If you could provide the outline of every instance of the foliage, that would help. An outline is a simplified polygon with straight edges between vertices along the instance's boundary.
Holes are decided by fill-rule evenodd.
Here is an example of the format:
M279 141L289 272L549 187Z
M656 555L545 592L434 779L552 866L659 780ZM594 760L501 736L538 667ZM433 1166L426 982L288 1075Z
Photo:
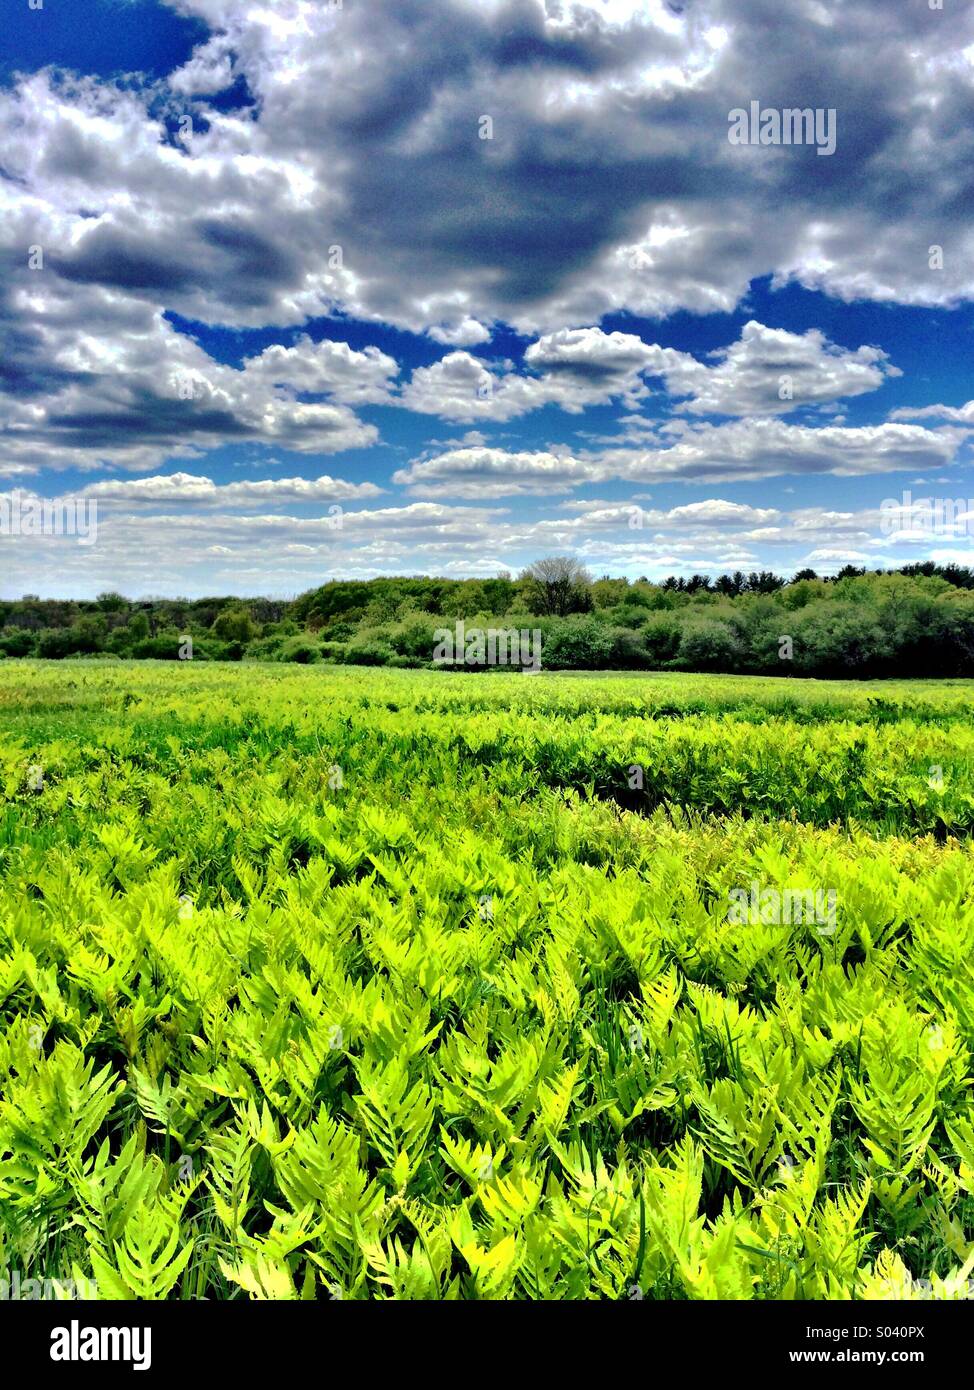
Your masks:
M571 613L584 612L592 607L591 579L581 563L572 556L556 556L538 560L526 569L522 576L522 590L531 610L539 614L563 617Z
M139 659L174 660L185 636L209 659L312 662L318 659L355 665L428 666L433 659L435 631L461 619L470 627L543 631L542 664L549 669L638 669L862 678L909 676L957 677L974 674L974 573L957 566L914 565L897 574L864 574L850 566L831 582L803 570L788 584L771 572L667 579L660 584L605 577L592 582L571 557L555 557L535 565L519 579L451 580L415 577L332 582L289 603L260 599L147 600L134 603L109 593L92 602L42 601L32 597L0 603L0 656L57 659L106 653Z
M79 662L5 662L0 670L0 1239L6 1265L33 1277L95 1278L102 1298L601 1299L822 1299L919 1297L921 1279L940 1297L957 1297L974 1259L974 1113L970 1096L974 1034L974 741L969 683L817 683L690 676L491 678L340 668ZM728 891L755 881L837 892L835 932L804 922L732 923Z

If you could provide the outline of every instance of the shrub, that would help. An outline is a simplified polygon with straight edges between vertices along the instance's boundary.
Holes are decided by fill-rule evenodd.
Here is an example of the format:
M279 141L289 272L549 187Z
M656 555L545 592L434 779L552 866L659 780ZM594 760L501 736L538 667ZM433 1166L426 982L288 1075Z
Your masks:
M377 666L389 665L396 654L389 644L377 641L371 641L358 644L351 644L346 648L345 659L347 663L356 665Z
M246 647L246 656L250 659L260 661L273 661L280 660L280 652L286 636L279 633L254 640Z
M650 663L642 631L629 628L620 627L611 629L610 634L612 641L611 664L620 668L647 667Z
M652 613L641 632L642 639L647 661L651 666L662 667L673 661L679 647L681 632L680 617L669 611L663 610Z
M795 672L834 676L865 676L882 673L888 666L892 654L890 636L873 607L855 602L838 602L834 600L809 604L795 614L794 666Z
M92 634L73 628L53 628L42 630L37 637L37 653L40 657L50 659L59 659L78 653L89 653L97 650L97 642Z
M321 628L318 635L324 642L333 643L345 643L356 634L356 624L344 620L331 623Z
M163 660L175 661L180 659L179 655L182 644L178 634L162 634L135 643L131 650L132 657L136 659ZM200 646L194 642L193 660L208 659Z
M681 635L675 662L683 669L705 671L732 671L737 669L741 661L742 647L737 633L730 624L719 619L710 617L702 619L696 618L686 625Z
M549 624L542 644L542 666L554 669L594 669L610 665L613 648L613 638L611 630L593 616L570 619Z
M7 657L24 657L30 655L34 650L35 642L34 635L25 629L15 629L0 635L0 648Z
M242 604L236 604L226 608L215 618L211 629L215 636L226 642L245 644L255 636L256 630L249 608Z
M614 608L611 613L611 620L620 627L631 629L644 627L650 620L651 614L646 602L634 602L630 600Z
M346 660L347 643L334 641L325 641L320 643L319 650L323 660L340 664Z
M434 633L438 625L434 619L417 616L410 619L398 630L390 634L389 645L398 656L412 658L424 662L429 661L435 648Z
M321 654L320 648L309 637L297 636L286 640L280 648L277 659L283 662L292 662L302 664L312 664L318 661Z

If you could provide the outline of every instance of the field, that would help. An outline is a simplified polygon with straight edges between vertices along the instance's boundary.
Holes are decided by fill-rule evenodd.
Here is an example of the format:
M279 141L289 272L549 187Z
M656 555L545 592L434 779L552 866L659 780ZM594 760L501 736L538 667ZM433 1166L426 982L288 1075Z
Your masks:
M974 681L835 683L713 676L517 676L257 665L0 662L0 1266L25 1278L96 1282L100 1298L587 1299L811 1299L964 1297L974 1270L974 857Z

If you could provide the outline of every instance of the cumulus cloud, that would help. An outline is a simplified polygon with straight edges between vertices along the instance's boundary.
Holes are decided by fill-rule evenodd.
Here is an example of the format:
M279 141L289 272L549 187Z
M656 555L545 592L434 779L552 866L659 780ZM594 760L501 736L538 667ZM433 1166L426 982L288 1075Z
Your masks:
M974 296L974 232L967 189L974 146L974 11L863 0L854 7L796 0L783 27L770 0L572 0L377 0L340 7L307 0L163 0L207 29L196 49L168 78L110 80L51 69L14 77L0 89L0 478L35 480L50 468L152 475L104 482L118 545L100 555L164 588L191 555L208 553L206 580L260 576L260 544L268 546L267 576L320 568L324 553L352 574L414 565L478 568L516 558L550 534L444 503L511 496L557 498L586 484L741 483L785 474L866 476L890 470L939 471L952 462L974 422L974 405L901 407L882 424L821 423L826 407L881 389L899 370L879 345L840 346L817 329L796 333L749 321L737 340L704 357L600 326L605 314L732 313L756 276L800 283L848 301L951 307ZM322 476L221 484L206 457L215 448L264 446L308 461L378 444L377 407L483 428L394 474L418 501L372 513L336 538L259 509L371 498L370 485ZM726 545L710 558L744 557L798 533L821 552L816 520L715 511L713 498L688 517L701 531L674 541L675 508L660 523L664 537L606 540L608 524L575 535L590 557L634 565L704 557L703 528ZM729 144L728 112L759 97L763 105L836 108L837 152ZM624 412L614 439L604 418L569 446L488 430L550 407L573 416L608 405ZM444 354L409 373L386 350L315 337L322 319L365 344L370 325L422 334ZM261 330L260 350L222 361L205 351L210 327ZM146 506L180 562L144 552ZM506 359L511 328L529 342L518 365ZM417 449L405 429L391 447ZM199 342L175 325L200 325Z
M187 97L211 96L223 91L234 82L233 54L226 36L218 36L198 46L190 60L170 74L168 82L173 91Z
M738 342L713 354L718 364L709 368L686 357L665 375L671 395L692 397L679 408L695 414L756 415L784 413L804 405L815 405L876 390L888 378L902 375L882 349L865 345L851 352L831 344L820 331L813 329L801 334L770 328L752 320L745 325Z
M619 332L606 333L596 327L573 330L565 329L543 336L525 351L525 364L548 378L552 389L559 389L571 400L575 393L592 395L599 400L615 395L637 398L647 391L639 379L642 374L665 375L667 371L676 371L688 361L693 362L686 354L645 343L636 335Z
M362 351L352 350L346 342L326 340L314 344L307 336L303 336L290 348L274 345L246 361L243 369L246 379L305 393L325 394L335 401L351 405L392 403L395 378L400 374L397 362L374 346L368 346Z
M220 484L205 476L177 472L172 474L144 478L108 480L90 484L81 490L80 496L101 501L142 502L148 504L183 502L199 502L211 504L277 504L299 502L339 502L378 496L383 490L373 483L354 483L324 475L312 480L301 478L269 479Z
M393 474L393 481L407 486L418 496L448 496L467 498L556 493L592 480L598 470L567 455L563 456L544 451L514 452L488 447L469 447L451 450L425 461L416 461Z
M57 274L72 284L99 284L170 306L205 322L294 323L334 309L438 333L440 342L471 346L474 325L505 321L526 332L556 331L622 308L646 315L732 309L754 276L773 273L846 297L921 304L954 304L974 291L971 223L960 195L974 145L971 123L973 16L964 6L938 12L869 0L850 8L798 3L769 47L767 0L704 0L692 6L449 0L380 0L340 8L308 0L268 5L249 0L169 0L173 7L208 24L211 34L170 78L169 91L196 119L193 133L180 147L158 116L154 92L34 74L4 94L0 109L8 169L34 201L34 224L47 234ZM728 112L757 95L765 105L831 107L838 112L838 149L828 160L806 147L733 146L728 141ZM223 110L208 102L234 79L245 82L256 106ZM930 268L933 241L943 248L943 269Z
M927 419L966 425L974 427L974 399L959 407L953 407L940 404L933 404L923 407L905 407L896 409L890 413L890 420L908 420Z
M402 393L402 404L410 410L461 423L487 420L507 421L539 408L547 403L541 385L535 379L515 374L501 375L467 352L458 350L450 353L428 367L416 367Z
M785 474L833 474L841 476L865 475L918 467L941 467L952 462L963 438L955 432L901 424L856 427L828 426L817 428L796 425L774 418L753 418L716 425L689 425L676 435L677 442L667 449L608 450L598 456L602 467L620 476L643 481L674 479L705 481L749 480Z
M503 507L424 500L401 505L343 507L338 524L321 501L300 493L294 501L313 503L299 510L245 510L219 487L214 494L198 477L181 485L204 505L180 505L174 489L150 487L151 479L125 479L125 493L87 491L87 501L98 500L97 542L82 547L71 537L7 537L4 542L5 572L11 589L63 596L118 587L133 595L152 593L296 593L332 575L353 578L404 572L467 576L518 570L539 554L572 551L598 573L610 571L635 577L771 566L783 574L809 564L830 573L847 563L896 564L910 558L909 547L897 549L897 539L881 534L878 508L846 513L808 507L790 510L746 506L716 495L676 507L640 508L636 491L617 501L575 502L570 516L530 518ZM283 494L264 498L269 508L287 501Z
M191 338L175 331L163 313L102 288L87 287L79 296L65 297L40 277L35 292L16 291L12 308L21 310L15 336L18 354L0 387L7 409L0 431L0 468L91 467L109 465L142 472L174 457L191 457L220 444L258 442L301 453L335 453L377 442L378 428L362 422L348 405L386 400L398 364L373 347L358 353L343 343L299 341L291 348L271 347L236 369L214 360Z
M590 327L546 334L528 346L524 354L525 372L517 372L510 363L489 363L464 351L454 351L430 366L417 368L402 393L402 404L411 410L463 423L479 420L505 422L552 404L571 414L579 414L589 407L619 400L630 410L650 393L644 375L661 376L685 366L697 365L690 355L643 342L638 336Z
M429 330L429 336L438 343L453 347L475 346L491 341L491 332L484 324L473 318L467 317L454 323L446 325L434 325Z
M652 393L651 381L659 379L678 411L700 415L751 416L781 414L877 390L886 379L902 375L882 349L865 345L850 351L832 344L818 329L799 334L767 327L753 320L745 325L738 341L712 354L715 366L699 361L692 354L650 343L631 333L607 332L596 326L559 330L534 340L524 351L524 372L511 371L510 364L491 364L460 350L449 354L430 366L417 369L402 394L402 403L415 411L461 422L476 420L508 421L553 403L572 415L615 400L631 411ZM649 424L628 416L632 434Z
M951 463L964 436L953 430L934 431L920 426L891 423L870 427L802 427L774 418L753 418L718 425L672 422L668 447L612 448L597 452L508 451L497 447L454 449L428 459L417 460L394 474L393 480L424 496L496 496L563 491L570 487L616 479L634 482L671 481L698 482L743 481L789 474L854 476Z

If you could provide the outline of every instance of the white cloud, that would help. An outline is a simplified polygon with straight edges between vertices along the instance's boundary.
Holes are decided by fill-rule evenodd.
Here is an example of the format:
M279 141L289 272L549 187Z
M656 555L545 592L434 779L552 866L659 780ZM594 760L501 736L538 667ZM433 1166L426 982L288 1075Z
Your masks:
M744 484L786 474L861 477L902 469L941 474L970 434L974 405L898 408L884 424L849 426L837 403L881 388L898 370L878 345L838 346L817 329L798 334L748 321L739 339L704 359L599 324L603 315L734 312L756 275L800 282L848 300L947 306L974 298L974 232L964 194L974 149L971 8L933 16L921 6L796 4L769 45L766 0L576 0L375 0L336 7L311 0L166 0L210 32L169 80L109 80L48 71L15 78L0 89L0 336L0 476L13 481L73 468L154 475L97 483L115 539L72 559L66 582L102 563L164 589L185 574L239 582L320 574L326 560L353 574L405 566L475 567L521 556L556 532L455 504L506 496L556 498L585 484ZM322 476L218 484L206 455L214 448L271 449L293 475L323 469L317 457L378 445L379 429L361 413L381 405L480 427L399 469L395 479L421 501L362 514L340 538L259 510L374 497L375 485ZM663 538L609 539L617 503L605 498L570 533L595 561L660 564L684 544L715 560L799 543L829 549L822 516L710 499L658 512ZM811 150L731 147L727 111L753 96L839 110L838 150L827 160ZM406 380L389 352L306 336L307 324L334 315L414 331L450 351ZM573 416L608 404L624 412L616 437L603 418L567 446L490 429L550 406ZM173 317L287 338L232 366L174 327ZM826 524L865 554L876 538L865 513L833 511ZM510 328L533 339L519 367L473 354ZM385 459L418 447L404 429ZM28 247L43 247L44 270L27 269ZM193 116L187 139L172 137L178 116ZM493 140L479 139L480 114L492 115ZM931 243L943 246L943 269L931 265Z
M753 415L784 413L803 405L814 405L877 390L887 378L901 375L880 348L863 346L851 352L831 344L819 330L811 329L802 335L768 327L752 320L745 324L738 342L713 354L719 365L708 368L685 358L666 378L671 395L692 397L680 408L695 414Z
M959 407L952 407L936 403L925 407L905 407L894 410L890 414L891 420L909 420L928 419L974 426L974 399Z
M773 418L754 418L718 425L700 424L673 431L674 443L666 449L609 449L597 456L606 476L617 476L645 482L669 480L706 481L750 480L786 474L832 474L843 476L877 474L920 466L943 466L953 460L963 439L951 430L936 431L905 424L854 427L826 426L819 428L795 425Z
M428 497L489 498L513 495L561 494L565 489L591 480L598 470L567 455L558 455L544 451L511 452L498 448L476 446L451 450L426 461L416 461L393 474L393 481L407 486L415 495Z
M490 330L476 319L468 317L449 325L435 325L429 329L429 336L437 342L447 346L458 347L476 346L488 342L492 336Z
M797 426L772 418L756 418L717 425L674 422L668 447L611 448L598 452L509 451L498 447L453 449L429 459L417 460L395 473L392 480L423 496L492 496L563 492L566 488L618 479L631 482L670 481L699 482L746 481L788 474L865 475L951 462L963 438L953 431L936 431L913 425L893 424L859 428Z
M688 353L646 342L635 335L593 327L560 330L540 337L524 350L525 373L494 367L465 352L455 351L428 367L417 368L403 393L403 403L410 409L459 421L484 420L507 421L552 403L575 415L589 407L616 401L632 411L652 392L647 379L661 380L679 412L738 416L777 415L878 389L887 378L901 375L883 350L865 345L853 351L834 346L818 329L799 334L768 328L752 319L743 328L740 340L713 354L717 365L706 365ZM639 416L627 416L629 439L654 427Z
M373 483L353 483L323 475L313 481L299 477L238 482L221 485L204 476L178 472L170 475L133 479L107 480L85 486L78 495L104 501L144 502L151 504L182 502L199 502L213 504L278 504L298 502L339 502L376 497L382 490Z
M398 364L373 347L357 353L343 343L314 343L303 337L292 348L272 347L245 362L240 370L214 360L192 339L176 331L160 311L127 300L110 291L88 287L68 303L47 280L39 279L35 292L15 295L22 321L19 368L26 389L6 398L6 428L0 436L0 470L112 466L143 472L176 457L193 457L220 444L264 443L296 452L327 454L372 445L379 439L377 427L359 420L348 405L387 401ZM305 393L325 398L312 401L298 399Z
M695 6L574 4L421 4L390 0L338 7L306 0L169 0L182 13L204 20L212 32L168 82L170 95L196 117L192 139L176 148L157 113L159 88L32 75L4 93L0 106L6 163L69 284L103 284L207 322L297 324L335 308L436 335L449 346L471 346L485 325L505 320L524 332L558 331L621 309L648 316L733 309L755 276L790 277L848 299L949 305L974 295L974 230L959 196L974 144L968 120L972 66L960 56L974 38L969 9L944 16L874 0L843 8L798 5L770 48L760 0L703 0ZM830 160L812 150L736 147L727 141L727 112L757 92L839 111L838 149ZM257 104L225 111L208 102L238 78ZM493 140L478 139L480 113L493 114ZM931 269L932 242L944 247L943 269Z
M293 391L328 395L334 401L350 405L391 404L399 369L398 362L372 345L358 352L342 341L323 340L316 344L304 335L289 349L275 344L244 364L245 379L272 385L282 385Z

